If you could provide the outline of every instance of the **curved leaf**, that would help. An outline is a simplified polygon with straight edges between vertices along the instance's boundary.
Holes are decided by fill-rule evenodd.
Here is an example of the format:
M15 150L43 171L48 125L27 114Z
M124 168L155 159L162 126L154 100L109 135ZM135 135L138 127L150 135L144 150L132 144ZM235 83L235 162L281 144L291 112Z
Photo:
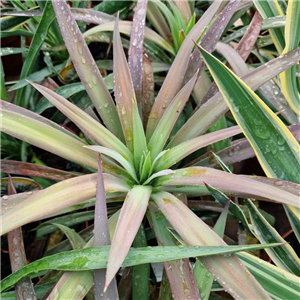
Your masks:
M187 245L216 245L221 246L226 244L214 231L197 216L184 204L178 199L171 194L166 192L160 192L156 193L153 193L151 197L155 201L159 208ZM229 293L235 298L246 299L271 299L268 295L255 279L250 274L235 255L233 255L226 257L219 256L217 257L209 257L201 258L201 261L204 265L212 274L215 278L225 289Z
M175 170L174 174L165 176L157 179L156 184L158 186L157 190L165 190L175 192L199 195L206 195L209 193L204 184L208 184L230 196L237 196L264 200L281 203L288 204L296 207L300 207L299 198L300 184L295 184L295 188L283 190L279 187L284 184L284 181L279 182L278 185L270 183L270 184L259 181L246 176L231 174L223 171L202 167L192 167Z
M129 192L125 200L120 213L108 258L107 267L106 279L105 286L105 291L108 286L121 266L126 256L137 233L146 211L151 193L151 187L147 186L140 186L136 185Z
M115 134L118 138L122 139L123 135L121 129L120 122L115 105L92 56L87 46L67 3L61 0L53 0L52 2L61 31L67 48L73 63L80 78L90 98L99 114L110 131Z
M287 17L285 31L285 47L282 54L284 54L299 47L300 37L300 25L299 27L300 19L300 1L288 1ZM285 71L280 74L281 86L282 91L290 105L293 110L300 116L300 104L299 89L297 85L296 72L296 66L292 66L291 68Z
M203 133L221 116L227 112L228 107L225 101L223 101L221 93L218 93L197 109L189 119L173 138L169 146L173 146L179 144L180 142L188 140L197 136ZM283 71L289 68L293 65L297 63L300 57L300 48L299 48L288 53L270 61L259 67L251 71L241 78L251 89L255 90L268 81Z
M106 267L110 246L103 246L99 247L92 247L55 254L38 260L28 265L16 272L3 279L1 283L1 291L2 291L14 285L14 284L25 276L39 271L51 269L69 271L78 271L98 269ZM127 256L122 265L124 267L153 262L162 262L185 258L225 254L241 251L250 251L270 247L278 246L278 244L271 245L261 245L239 246L212 246L208 247L190 246L165 246L138 248L131 248L129 251Z
M133 161L132 155L122 142L107 129L101 124L82 110L75 105L68 101L63 97L59 95L47 88L35 83L31 82L29 83L33 86L54 105L66 116L76 124L84 133L88 133L92 138L100 144L106 147L116 150L124 157L129 161Z
M14 207L14 209L8 211L2 215L1 235L2 235L15 228L16 228L40 218L44 217L69 206L82 202L95 196L96 192L96 186L97 174L90 175L85 175L66 180L53 185L52 186L33 195ZM106 193L121 191L126 192L130 189L129 188L125 181L108 174L104 174L105 186ZM55 206L53 203L53 199L55 199Z
M300 162L299 154L300 148L297 142L291 133L281 121L263 102L250 88L231 71L214 57L203 49L199 48L202 55L235 119L243 131L255 152L258 159L261 165L268 177L274 177L299 183L298 170Z

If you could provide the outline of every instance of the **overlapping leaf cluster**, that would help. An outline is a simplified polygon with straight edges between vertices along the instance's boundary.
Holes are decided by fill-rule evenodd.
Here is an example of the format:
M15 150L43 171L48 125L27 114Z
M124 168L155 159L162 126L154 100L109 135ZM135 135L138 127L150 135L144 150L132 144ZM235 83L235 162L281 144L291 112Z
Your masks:
M65 233L75 250L51 255L22 268L3 280L2 290L11 287L34 271L56 270L75 272L55 273L58 282L47 298L70 299L92 297L101 299L118 297L115 277L121 267L133 266L132 292L134 300L149 298L149 262L165 262L163 280L168 279L167 285L162 285L159 299L208 299L214 277L223 289L237 299L284 299L283 295L297 298L297 278L300 274L299 259L292 247L287 244L266 250L276 266L272 266L251 255L233 252L274 246L285 242L249 198L282 203L295 233L299 240L299 149L297 138L298 124L296 66L300 56L298 29L293 30L291 24L300 19L293 10L300 10L300 5L296 2L273 1L281 6L273 6L272 2L254 1L257 11L247 29L242 28L230 34L226 30L248 10L253 1L213 2L196 23L196 14L192 14L195 3L184 1L155 2L137 1L132 22L119 20L119 15L113 16L90 9L71 8L65 1L55 0L43 4L37 1L42 9L24 13L29 30L17 29L19 35L27 35L36 30L22 70L21 79L11 90L18 89L15 104L2 101L2 129L4 133L60 156L81 166L92 174L77 175L46 167L40 167L34 174L31 165L4 160L4 172L49 178L61 181L31 195L24 193L3 198L3 210L1 234L5 234L33 221L56 217L40 228L45 234L59 228ZM59 64L34 72L36 53L56 50L59 43L66 45L62 53L57 50L56 61L61 63L64 54L69 53L72 64L59 75L65 81L68 75L78 76L81 82L69 84L55 91L37 83L41 78L37 75L48 77ZM211 194L225 209L213 230L188 207L188 199ZM263 245L229 247L223 237L228 210L239 221L240 230L254 235ZM81 216L81 221L94 217L96 227L81 235L68 228L60 215L95 205L95 214ZM226 165L240 161L255 155L268 178L232 174ZM45 100L49 102L78 127L82 135L79 137L36 112L45 108ZM107 31L113 31L113 61L96 62L87 45L87 41L109 41ZM263 25L270 29L270 37L276 49L253 50ZM32 86L46 98L35 112L28 110ZM144 224L149 224L159 246L148 249ZM102 77L98 68L105 65L112 69L114 95L109 92L111 81ZM259 67L249 70L245 62L251 53L261 62ZM230 200L231 196L245 198L248 220L241 207ZM284 17L285 32L277 25L279 8ZM100 24L84 32L84 26L75 20ZM12 17L3 17L10 24L23 14L18 12ZM163 83L154 73L167 70ZM230 68L211 54L215 49ZM123 3L119 8L124 15L131 8ZM206 146L218 152L218 157L205 152ZM104 1L99 6L111 8L113 1ZM4 23L4 35L15 29ZM198 257L193 270L188 257ZM236 126L228 126L228 110ZM128 62L122 45L129 45ZM15 6L25 11L22 1L16 1ZM236 138L230 145L230 139L242 133L246 138ZM152 23L152 29L145 27L146 17ZM238 41L235 51L228 43L232 41ZM129 41L121 37L119 32L131 36ZM75 94L75 104L65 99ZM83 108L78 97L83 97L86 102ZM283 94L276 83L272 78L280 82ZM86 108L86 103L92 104L93 110ZM157 93L154 83L161 86ZM7 100L7 94L3 92L3 100ZM284 108L281 116L275 114ZM217 169L220 164L225 170Z

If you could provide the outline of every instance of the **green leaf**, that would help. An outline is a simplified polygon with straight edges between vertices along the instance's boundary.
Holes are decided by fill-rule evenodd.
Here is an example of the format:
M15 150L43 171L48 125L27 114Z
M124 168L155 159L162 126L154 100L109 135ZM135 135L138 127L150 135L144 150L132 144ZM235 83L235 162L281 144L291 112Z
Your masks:
M299 145L291 133L281 121L262 101L251 89L230 70L215 58L203 49L199 48L201 53L221 92L235 119L243 131L255 152L258 159L263 169L268 176L283 179L294 182L300 182L298 177L299 157Z
M3 16L5 17L1 17L1 32L4 31L13 32L16 28L20 27L26 23L31 18L27 17L23 17L7 16Z
M116 151L115 150L100 146L95 146L86 146L84 147L108 156L114 159L125 168L125 169L132 178L134 181L138 182L138 180L136 176L135 170L131 164L120 154Z
M149 299L150 295L149 288L150 268L150 264L140 264L142 265L135 266L131 269L133 270L132 276L133 280L132 287L132 299L135 300L145 299L145 300ZM140 247L146 247L147 245L147 240L144 228L142 224L141 224L139 229L133 242L133 247L137 248Z
M53 283L48 283L50 284L41 284L34 287L36 297L39 299L42 298L53 285ZM14 291L11 291L7 292L1 293L1 299L4 300L16 300L16 292Z
M55 14L50 0L48 0L45 7L42 17L36 30L29 49L28 53L24 62L20 76L21 79L23 79L29 75L32 72L34 64L38 56L40 49L44 42L48 31L51 25L55 18ZM16 97L16 104L24 107L28 107L28 99L25 95L25 90L18 90Z
M237 255L252 274L261 284L273 299L279 300L286 299L295 299L295 300L299 298L299 277L298 277L259 258L253 255L245 253L237 253Z
M288 217L289 220L292 228L293 228L295 234L300 244L300 212L299 208L294 208L290 206L284 206L284 208Z
M160 9L168 23L171 30L172 35L173 39L173 43L174 45L175 51L178 51L179 47L178 40L178 35L179 29L180 31L179 25L176 21L175 17L172 14L168 8L163 2L159 1L158 1L154 4L156 4L159 9Z
M281 15L285 14L281 11L281 10L277 0L275 1L271 1L253 0L254 4L256 8L264 19L265 19ZM269 29L270 35L278 52L282 53L285 44L284 33L282 28Z
M30 83L27 81L37 82L41 81L48 77L49 77L54 74L54 71L59 72L64 67L65 63L61 63L61 64L54 66L54 70L48 67L46 68L40 69L39 71L31 73L30 75L23 79L21 79L15 84L11 87L10 86L9 91L13 91L26 86Z
M21 53L27 52L29 50L26 48L22 48L8 47L4 47L6 48L1 48L0 52L0 56L4 56L16 54Z
M206 186L208 190L209 190L214 198L224 207L228 202L230 203L229 210L238 220L244 228L248 229L250 232L249 225L243 211L242 210L239 205L236 204L232 201L224 194L211 186L207 184Z
M45 235L53 232L57 230L57 224L67 227L73 226L81 223L87 221L93 220L94 216L94 211L86 211L82 212L77 212L75 213L62 216L56 218L45 222L45 223L40 224L35 228L37 232L37 238L39 239L43 237Z
M51 269L67 271L78 271L98 269L106 267L108 255L111 246L102 246L100 247L93 247L59 253L37 260L5 278L1 281L1 291L5 290L27 275L44 270L49 270ZM129 251L127 256L122 265L124 267L153 262L162 262L185 258L212 255L218 255L231 253L239 251L250 251L268 247L278 246L278 244L272 245L261 245L239 246L212 246L208 247L190 246L175 246L136 248L131 248Z
M0 73L1 79L0 77L1 83L1 87L0 85L1 92L0 90L1 94L1 99L5 101L8 101L9 98L8 97L5 85L5 76L3 68L2 60L0 60L0 69L1 75Z
M64 232L69 241L72 246L72 249L80 249L84 247L86 243L82 237L74 230L68 227L61 224L53 223L53 225L57 227Z
M286 24L285 31L285 47L282 54L284 54L299 47L300 37L300 26L298 26L300 23L300 1L289 1L288 4ZM284 95L289 104L295 113L300 114L300 104L299 89L297 85L296 72L296 65L295 65L280 74L281 88Z
M172 44L171 37L171 33L166 20L161 12L155 2L151 1L149 1L147 7L147 19L156 30L159 34L162 37L170 44Z
M252 225L250 225L251 230L261 243L267 243L276 242L285 243L285 241L278 233L265 219L260 213L251 200L245 199L247 205L250 213L251 221ZM276 265L282 269L290 272L298 276L300 275L300 261L292 247L288 244L284 244L279 248L271 250L266 249L267 253Z
M195 263L194 272L194 273L200 293L201 299L204 300L208 300L209 298L214 278L213 276L205 267L200 261L198 258ZM228 213L229 204L230 202L228 201L224 208L224 209L218 219L213 229L222 239L223 237L225 229Z

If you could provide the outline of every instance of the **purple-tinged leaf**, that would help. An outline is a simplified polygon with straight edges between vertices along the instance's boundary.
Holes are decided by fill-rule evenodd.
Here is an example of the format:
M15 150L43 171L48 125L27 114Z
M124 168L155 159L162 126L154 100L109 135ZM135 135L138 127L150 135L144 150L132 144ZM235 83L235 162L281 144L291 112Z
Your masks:
M23 108L7 102L1 101L2 115L2 131L19 139L24 140L28 143L53 153L71 161L96 169L97 155L92 155L88 150L83 148L84 144L82 140L67 130L55 123L41 116Z
M200 299L199 292L197 288L189 260L185 259L168 262L164 262L164 268L168 278L173 297L173 298L178 300L185 299ZM168 245L172 246L177 244L174 238L170 232L165 228L171 227L170 223L166 220L165 216L159 210L156 204L152 202L149 205L149 209L147 213L147 216L153 230L154 230L158 244L167 246Z
M72 14L77 21L81 21L94 24L101 24L113 21L115 20L115 17L111 15L98 11L92 10L94 9L76 8L71 8L71 10ZM3 12L2 15L15 16L39 17L41 17L43 13L43 10L39 9L35 9L37 10L25 11L19 11Z
M57 20L59 24L63 38L73 63L80 78L91 100L106 126L108 127L111 132L121 139L123 138L120 123L115 105L96 64L87 46L69 7L65 1L59 0L52 0L53 7L56 13Z
M192 12L191 11L189 2L184 0L174 0L176 1L172 1L176 6L182 17L186 25L188 24L192 16Z
M160 47L165 50L174 55L175 54L173 49L171 45L167 42L158 34L154 31L148 27L145 27L145 40L152 42ZM90 35L95 34L101 32L109 31L113 31L115 26L115 22L110 22L92 28L85 32L83 36L86 38ZM128 21L119 21L119 28L120 32L124 34L129 35L131 34L132 22Z
M135 11L133 19L130 39L130 43L128 60L128 64L137 101L138 105L142 100L142 92L143 70L143 50L144 52L143 44L144 36L145 20L148 0L138 0L136 6L134 10ZM141 110L142 108L140 105L139 109Z
M235 50L241 56L244 61L246 61L246 60L251 52L251 51L255 44L260 32L262 25L263 18L261 16L258 11L256 11L244 35L240 41L239 42Z
M102 170L101 158L101 154L99 154L98 167L98 174L96 190L95 212L94 225L94 246L97 247L97 246L110 245L110 238L108 224L107 215L107 211L105 193L104 180ZM118 293L117 289L116 280L114 279L110 284L105 292L103 292L105 283L105 277L106 269L94 269L94 279L95 299L118 299Z
M147 124L147 123L150 112L153 105L154 99L154 79L153 68L150 60L146 52L144 52L143 59L143 71L142 92L142 113L143 125L145 129Z
M296 207L300 206L299 200L300 184L295 184L294 189L290 191L282 189L274 183L270 184L255 180L250 177L232 174L222 171L204 167L192 167L175 170L173 175L162 177L157 179L156 184L157 186L162 185L157 189L173 192L184 193L198 195L206 195L209 193L204 184L208 184L230 196L236 196L264 200L279 203L289 204ZM280 181L283 186L284 181L280 179Z
M147 151L147 147L145 135L141 118L139 114L134 90L129 69L123 49L118 27L118 18L115 23L115 27L113 39L114 45L114 82L115 98L119 115L121 122L126 142L129 149L134 155L134 166L136 170L138 170L141 157Z
M12 272L14 272L20 269L27 264L27 262L22 232L22 228L18 227L8 233L7 236L9 255L11 268ZM33 287L33 285L29 276L27 276L15 285L15 290L17 299L23 299L23 297L30 299L37 299ZM16 194L17 193L12 180L11 176L9 174L8 181L8 195Z
M205 132L217 119L228 111L228 108L220 93L218 93L199 108L184 125L173 138L170 144L173 146L197 136ZM240 78L253 90L255 90L262 86L263 84L298 62L300 57L300 48L299 48L270 61L251 71Z
M71 8L71 11L75 19L79 21L83 21L88 23L97 24L101 24L113 21L115 20L115 17L111 15L107 14L103 12L97 11L92 9L76 8Z
M127 160L132 162L133 160L132 154L128 150L124 144L110 131L97 121L75 105L70 102L63 97L59 95L47 88L35 83L31 82L29 83L32 85L44 96L54 105L65 115L77 125L82 131L90 136L99 144L109 148L117 151Z
M37 193L33 193L30 197L6 211L2 216L2 220L1 235L18 227L38 219L45 217L65 208L82 202L91 198L95 197L97 174L89 174L65 180ZM104 174L105 190L106 194L117 192L127 192L129 188L128 184L123 180L108 174ZM57 200L56 201L54 206L53 199Z
M115 27L113 37L113 53L114 61L113 59L114 79L114 88L115 100L117 104L117 108L123 131L125 137L126 143L130 151L133 152L133 106L137 105L133 86L130 73L126 59L123 49L119 31L119 23L118 18L115 23Z
M217 18L211 27L207 31L203 37L200 41L199 45L207 50L207 51L212 52L215 46L219 40L223 32L228 24L234 13L238 7L240 0L231 0L227 5L222 11ZM187 82L195 73L198 69L201 70L203 66L203 60L200 56L200 52L195 49L191 56L185 76L184 82Z
M270 81L266 83L261 87L260 88L258 93L259 97L262 93L266 102L270 107L274 107L273 110L278 114L279 112L281 116L290 124L294 124L298 123L299 120L297 116L293 111L287 101L282 92L281 87L278 86L274 81L275 80L270 80Z
M170 167L176 163L189 155L194 152L202 148L222 140L233 136L242 132L238 126L234 126L210 133L204 135L184 142L172 148L167 152L160 158L155 166L155 170L166 169ZM169 148L169 145L166 147Z
M179 90L183 80L187 67L191 52L194 46L193 41L197 40L201 35L215 14L222 3L218 1L214 1L206 11L201 18L195 25L189 33L182 44L167 75L154 103L150 114L147 126L147 136L151 137L160 119L163 114L165 109L162 107L167 107Z
M60 181L74 177L78 176L77 175L70 172L64 171L57 169L45 166L25 162L9 160L1 160L1 172L4 173L14 174L26 176L32 176L51 179L56 181Z
M216 45L216 50L221 54L222 54L227 61L233 71L240 77L246 75L248 72L248 68L244 61L238 53L229 45L219 42Z
M130 298L132 287L132 269L131 267L127 267L126 269L125 267L122 273L121 278L118 284L118 291L120 299L127 300L131 299Z
M177 120L185 105L188 100L193 88L197 78L197 71L194 76L178 93L170 103L168 107L164 107L165 111L152 135L150 140L148 144L148 149L150 153L152 160L153 161L162 150L165 145L174 126Z
M220 245L225 246L226 244L218 235L185 205L172 194L165 192L159 192L157 193L153 193L151 197L155 201L159 208L183 240L189 245L199 246L210 245ZM229 293L235 298L246 299L271 299L269 296L242 264L234 254L226 257L219 256L217 257L209 257L201 258L201 261L208 270L212 273L215 278L225 289Z
M111 247L109 254L107 266L107 273L106 282L105 286L107 287L110 283L121 266L130 248L133 241L142 221L146 211L151 193L151 187L147 186L134 186L129 192L125 200L121 210Z

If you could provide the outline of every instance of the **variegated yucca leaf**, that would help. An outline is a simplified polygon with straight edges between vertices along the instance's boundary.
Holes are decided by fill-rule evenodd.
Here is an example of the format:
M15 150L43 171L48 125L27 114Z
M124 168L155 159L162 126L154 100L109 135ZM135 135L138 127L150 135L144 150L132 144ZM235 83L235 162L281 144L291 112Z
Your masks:
M203 49L199 48L201 53L221 92L234 117L253 148L260 163L265 172L269 177L273 177L299 183L298 170L300 161L299 156L299 145L293 136L283 123L248 86L220 62L215 58Z

